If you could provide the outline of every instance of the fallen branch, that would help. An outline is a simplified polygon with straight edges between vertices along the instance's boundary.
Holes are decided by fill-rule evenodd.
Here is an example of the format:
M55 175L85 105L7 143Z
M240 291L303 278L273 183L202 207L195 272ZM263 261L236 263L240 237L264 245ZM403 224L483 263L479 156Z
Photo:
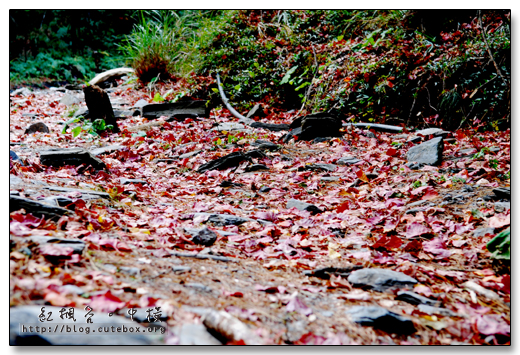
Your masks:
M223 102L232 115L239 119L239 122L244 123L249 125L251 123L255 121L242 115L235 110L230 104L223 90L219 75L217 72L217 83L219 91L220 94Z

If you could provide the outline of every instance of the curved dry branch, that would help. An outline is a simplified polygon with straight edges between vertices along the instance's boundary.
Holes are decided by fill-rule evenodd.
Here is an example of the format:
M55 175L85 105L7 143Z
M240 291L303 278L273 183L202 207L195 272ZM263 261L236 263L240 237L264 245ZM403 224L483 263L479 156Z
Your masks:
M255 121L242 115L238 112L230 105L229 101L226 96L222 87L222 86L218 72L216 76L217 78L217 83L219 92L221 96L222 100L226 107L231 113L233 116L239 119L239 122L247 124L254 122Z

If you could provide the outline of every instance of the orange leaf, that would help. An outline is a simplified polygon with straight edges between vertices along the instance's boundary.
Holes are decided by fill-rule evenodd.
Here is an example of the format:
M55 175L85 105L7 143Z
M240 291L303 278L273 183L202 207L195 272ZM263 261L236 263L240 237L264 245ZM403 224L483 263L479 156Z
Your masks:
M357 177L361 180L368 183L369 181L369 180L363 171L361 169L356 172Z

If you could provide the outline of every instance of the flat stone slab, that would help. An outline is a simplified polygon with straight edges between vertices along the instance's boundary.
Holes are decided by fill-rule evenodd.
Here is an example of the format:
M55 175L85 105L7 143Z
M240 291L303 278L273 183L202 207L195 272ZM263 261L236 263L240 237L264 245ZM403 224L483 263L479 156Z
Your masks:
M101 170L106 168L104 162L83 148L65 148L63 149L52 149L40 152L40 161L41 165L59 167L69 165L79 166L84 164L93 166L96 170Z
M194 150L194 151L186 153L183 154L178 157L179 159L183 159L192 157L197 155L204 151L202 150Z
M19 306L10 308L9 327L9 345L133 345L160 345L160 332L156 335L147 331L146 328L131 320L124 317L114 315L110 316L106 313L98 312L93 312L92 324L85 323L84 315L88 312L81 308L74 308L74 317L76 321L67 318L61 319L60 314L61 307L47 306ZM110 327L114 326L116 330L120 327L132 327L133 332L128 331L124 333L102 334L97 332L97 328L101 326ZM33 326L45 327L54 330L57 325L58 332L32 333L21 332L21 324L26 327ZM44 307L44 313L47 317L51 311L50 317L51 321L39 322L42 307ZM76 333L59 333L62 326L76 329ZM90 334L86 335L86 327L89 327ZM78 330L81 326L83 333Z
M283 131L287 131L290 129L288 124L274 124L258 122L254 122L250 124L250 127L263 129L272 131L276 132Z
M321 170L325 171L334 172L336 169L337 171L338 166L334 164L318 163L314 164L309 164L305 166L305 170Z
M142 106L142 116L148 119L156 119L162 116L167 116L169 120L178 117L190 116L199 117L209 117L210 109L206 105L206 100L191 100L189 101L181 101L173 103L153 104L149 104Z
M241 152L234 152L227 155L209 162L201 165L196 172L203 173L212 170L226 170L226 169L239 166L242 162L250 160Z
M452 132L441 130L443 129L437 128L428 128L426 129L420 130L415 132L416 134L420 134L424 136L432 135L438 137L443 136L441 137L446 137L447 135L451 133Z
M179 327L178 331L175 332L179 339L178 345L222 345L222 343L209 333L207 329L204 325L200 324L184 324Z
M248 131L252 132L252 130L248 129L246 125L240 123L232 122L223 122L212 128L211 129L211 130L216 131L244 131L244 132Z
M60 218L61 216L70 214L69 210L59 207L51 206L47 204L9 194L9 211L11 212L23 209L28 213L30 213L36 217L40 217L43 215L48 218L56 220Z
M184 215L183 219L188 219L199 218L203 219L203 222L209 222L217 226L235 225L239 225L251 221L255 221L265 225L268 224L272 224L272 222L259 219L254 219L246 217L242 217L228 214L221 214L213 213L200 212L196 213Z
M114 152L125 148L124 146L118 145L111 145L109 146L101 147L92 149L91 148L90 153L95 156L113 153Z
M435 301L420 295L414 292L410 291L399 291L395 299L397 300L401 300L414 305L418 305L420 304L432 306L436 306L440 305L440 301Z
M503 199L507 199L510 200L511 198L511 191L510 187L508 188L497 188L493 189L493 193L499 198Z
M361 162L362 160L356 158L351 156L347 156L341 158L336 161L336 164L341 165L352 165Z
M407 161L413 164L426 165L430 165L434 166L440 164L442 160L443 148L444 148L443 139L442 137L437 137L421 144L413 147L408 150L407 155Z
M412 287L419 281L403 273L386 269L366 268L352 272L348 278L348 281L355 287L371 289L382 292L390 288L396 287L400 288L407 287Z
M93 198L101 198L110 199L110 195L108 193L99 191L89 190L82 189L70 188L55 186L45 186L42 188L53 191L65 192L74 193L78 193L78 192L82 194L82 198L92 199Z
M416 331L413 321L379 306L354 306L347 310L346 312L351 318L353 322L366 326L371 326L389 333L400 334L410 334Z
M316 206L305 202L293 199L291 199L287 202L286 207L286 209L295 208L302 211L308 211L312 213L310 214L316 214L324 212Z
M214 244L217 238L217 234L215 232L211 230L206 227L202 228L184 228L185 232L192 236L192 240L195 244L207 246L210 246Z

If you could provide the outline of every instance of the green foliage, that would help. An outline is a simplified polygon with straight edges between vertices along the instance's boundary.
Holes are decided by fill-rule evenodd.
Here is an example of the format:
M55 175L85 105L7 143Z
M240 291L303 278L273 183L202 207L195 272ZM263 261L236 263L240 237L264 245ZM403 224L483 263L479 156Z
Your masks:
M211 11L189 10L176 11L166 10L139 11L137 23L134 27L132 32L124 41L120 48L127 60L134 69L138 78L144 83L148 83L154 78L165 80L172 77L185 77L197 67L201 59L198 48L205 45L219 29L220 17L218 12Z
M97 119L93 121L87 121L82 123L83 116L79 116L71 119L66 122L62 131L62 134L66 134L68 129L70 125L76 123L81 123L71 129L71 134L72 132L74 139L83 133L89 134L92 136L97 137L101 133L114 127L111 125L106 125L104 119Z
M114 44L120 40L124 34L130 31L132 24L129 14L133 11L125 10L10 10L9 14L10 26L9 34L10 38L9 54L10 62L10 82L16 83L46 79L71 81L89 79L98 72L120 66L123 62Z
M492 239L487 243L487 249L491 252L494 259L501 259L510 260L510 226L506 229L498 234Z

